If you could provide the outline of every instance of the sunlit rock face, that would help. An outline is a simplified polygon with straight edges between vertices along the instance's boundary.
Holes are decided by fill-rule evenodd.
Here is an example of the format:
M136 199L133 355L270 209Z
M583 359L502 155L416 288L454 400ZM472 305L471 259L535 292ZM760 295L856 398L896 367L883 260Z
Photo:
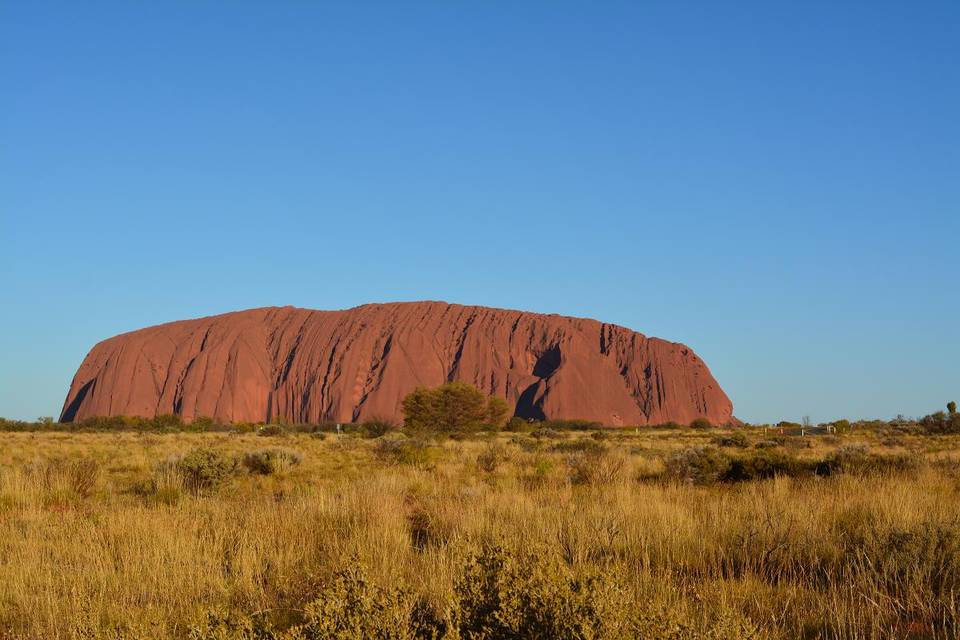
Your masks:
M369 304L348 310L324 311L285 307L261 308L159 325L119 335L95 345L74 376L60 419L69 422L95 416L176 414L188 421L203 415L222 421L258 422L279 418L293 422L356 421L378 418L401 421L401 399L418 386L435 386L451 380L467 381L489 394L506 398L518 416L544 419L586 419L612 425L687 423L699 417L719 425L733 420L731 402L703 362L690 348L595 320L435 302Z

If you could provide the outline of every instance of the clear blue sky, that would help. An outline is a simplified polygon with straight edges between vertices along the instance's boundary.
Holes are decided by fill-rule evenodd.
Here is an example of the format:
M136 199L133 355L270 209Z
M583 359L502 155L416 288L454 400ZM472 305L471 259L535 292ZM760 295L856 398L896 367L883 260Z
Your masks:
M960 6L959 2L511 3L477 2L30 2L0 4L0 212L1 218L0 415L21 418L58 414L74 371L93 343L120 332L166 321L266 305L343 308L374 301L431 299L592 317L691 345L704 357L746 421L919 415L960 397Z

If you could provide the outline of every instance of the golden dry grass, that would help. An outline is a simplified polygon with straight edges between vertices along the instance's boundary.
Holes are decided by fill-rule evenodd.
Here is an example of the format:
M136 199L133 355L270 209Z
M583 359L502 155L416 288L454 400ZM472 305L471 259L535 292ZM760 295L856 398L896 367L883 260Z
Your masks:
M820 458L850 441L865 441L875 451L903 452L922 462L917 468L875 474L790 478L701 486L657 479L670 452L712 440L718 431L624 431L600 440L604 454L585 459L570 442L595 440L587 432L540 439L510 434L465 441L447 440L413 452L391 449L390 438L231 435L180 433L4 433L0 440L0 637L46 638L113 637L184 638L212 609L268 616L282 626L336 572L352 562L362 562L377 585L402 585L440 610L448 604L465 561L486 544L554 551L571 570L591 569L622 581L625 607L659 615L703 635L731 616L768 638L957 638L960 517L957 438L905 436L883 444L877 437L807 438L797 450L801 458ZM282 447L302 453L303 462L266 476L240 469L219 488L192 492L165 462L198 448L211 448L232 459L269 447ZM768 436L751 431L751 444Z

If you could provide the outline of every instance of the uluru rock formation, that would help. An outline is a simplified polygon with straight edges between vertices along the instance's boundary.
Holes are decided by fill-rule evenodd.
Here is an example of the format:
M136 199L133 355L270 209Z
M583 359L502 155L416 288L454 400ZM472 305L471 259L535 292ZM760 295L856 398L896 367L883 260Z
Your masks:
M377 417L401 421L401 399L417 386L435 386L451 380L465 381L508 400L518 416L542 419L587 419L610 425L680 423L703 417L716 425L732 421L732 404L704 363L689 347L593 320L435 302L369 304L343 311L323 311L286 307L262 308L164 324L119 335L95 345L76 373L62 411L61 422L78 421L92 416L177 414L187 421L203 415L222 421L257 422L280 418L295 422L355 422Z

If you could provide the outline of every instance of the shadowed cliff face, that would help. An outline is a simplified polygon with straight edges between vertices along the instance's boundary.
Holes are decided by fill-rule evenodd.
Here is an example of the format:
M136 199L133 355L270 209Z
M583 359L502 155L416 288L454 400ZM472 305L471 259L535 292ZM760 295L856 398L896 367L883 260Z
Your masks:
M256 309L160 325L117 336L97 344L80 365L65 402L60 420L70 422L94 416L178 414L186 420L205 415L223 421L262 421L280 417L293 422L358 421L376 417L401 421L401 399L417 386L435 386L451 380L467 381L488 393L504 397L521 417L595 420L609 425L687 422L702 416L717 424L732 420L732 404L704 364L688 347L592 320L433 302L371 304L343 311L318 311L289 307Z

